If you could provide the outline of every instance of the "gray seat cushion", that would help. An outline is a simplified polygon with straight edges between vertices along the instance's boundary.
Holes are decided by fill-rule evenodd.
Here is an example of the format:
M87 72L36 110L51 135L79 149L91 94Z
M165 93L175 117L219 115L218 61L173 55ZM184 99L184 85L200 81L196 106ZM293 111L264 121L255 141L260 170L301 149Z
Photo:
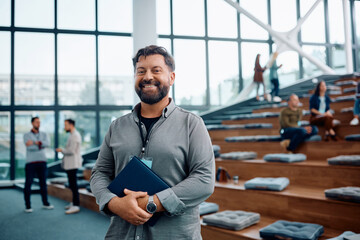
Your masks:
M357 98L356 97L355 95L348 95L346 96L341 96L337 97L332 101L334 102L338 102L349 101L353 101Z
M220 151L221 149L219 145L212 145L215 158L219 157L220 155Z
M306 159L306 155L304 154L299 153L295 154L276 153L275 153L273 154L266 154L263 159L268 162L285 162L289 163L294 162L298 162L305 161Z
M219 209L219 205L215 203L207 202L203 202L199 205L199 209L200 215L208 214L210 213L214 213L218 211Z
M243 136L229 137L225 138L225 141L230 142L254 142L271 141L281 141L281 139L282 139L280 135L256 135L252 136Z
M334 84L337 86L346 86L351 85L349 86L354 85L356 86L357 84L357 82L353 80L344 80L346 81L341 81Z
M223 159L234 160L242 160L255 159L257 157L257 153L255 152L238 151L236 152L231 152L222 154L219 156Z
M321 141L322 139L320 135L313 135L311 136L305 140L306 142L317 141Z
M360 166L360 155L340 155L335 157L329 158L327 159L328 163L328 164L333 165L349 165Z
M328 239L326 240L344 240L344 237L355 235L356 233L350 231L346 231L344 232L340 235L336 237Z
M344 237L344 240L359 240L360 238L360 234L355 234L353 235L349 235Z
M346 201L356 202L360 202L360 187L340 187L342 188L337 188L329 189L325 190L325 196L332 199Z
M316 224L298 222L294 222L279 220L272 224L271 224L260 230L260 236L265 239L283 239L288 238L294 240L314 240L321 236L324 232L323 226Z
M345 140L350 141L360 141L360 134L350 134L352 135L347 135L345 138Z
M247 181L244 183L245 189L266 190L281 191L287 187L289 183L290 182L288 178L284 177L274 178L265 178L258 177Z
M260 214L251 212L239 211L234 211L226 210L228 211L224 211L209 215L203 217L203 222L209 225L215 226L228 229L235 230L240 230L252 225L260 221Z
M222 130L239 129L258 129L267 128L271 128L274 126L270 123L250 123L248 124L241 124L223 125L221 124L207 125L207 130Z
M90 162L92 163L87 163L82 166L86 169L91 169L95 166L95 162Z

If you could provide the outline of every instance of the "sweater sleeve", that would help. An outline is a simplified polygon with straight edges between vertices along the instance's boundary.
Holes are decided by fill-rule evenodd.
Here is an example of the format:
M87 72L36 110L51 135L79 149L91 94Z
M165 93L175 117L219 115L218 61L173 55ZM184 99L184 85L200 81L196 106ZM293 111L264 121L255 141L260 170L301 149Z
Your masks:
M195 118L196 123L193 126L190 132L189 140L189 150L188 154L189 164L189 176L173 187L160 192L156 194L164 208L166 209L169 215L181 215L188 208L195 207L208 198L214 192L215 176L215 163L211 141L205 126L201 119Z
M111 215L111 213L107 211L106 205L112 198L117 196L111 192L107 187L111 182L111 178L113 178L115 174L115 168L114 159L111 147L110 148L111 127L110 127L101 146L98 158L92 172L90 180L90 184L92 192L96 198L96 201L99 206L100 211L106 214Z

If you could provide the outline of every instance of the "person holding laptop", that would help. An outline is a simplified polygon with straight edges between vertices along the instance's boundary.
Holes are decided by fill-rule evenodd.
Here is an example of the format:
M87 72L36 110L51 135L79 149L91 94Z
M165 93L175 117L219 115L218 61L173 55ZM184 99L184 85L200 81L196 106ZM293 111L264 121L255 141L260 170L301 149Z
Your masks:
M215 180L215 164L211 141L203 121L200 117L177 106L169 96L169 90L175 80L175 63L171 55L162 47L151 45L139 50L133 59L135 82L135 90L141 101L134 108L132 112L119 118L112 122L101 146L97 161L93 169L90 181L92 191L102 212L111 216L111 223L105 238L106 239L201 239L200 227L199 204L205 200L213 193ZM129 189L124 190L125 197L119 197L111 192L107 187L128 163L133 156L137 156L149 165L154 172L171 187L150 196L145 192L136 192ZM156 213L163 213L155 225L151 227L147 222ZM143 181L140 177L137 181Z

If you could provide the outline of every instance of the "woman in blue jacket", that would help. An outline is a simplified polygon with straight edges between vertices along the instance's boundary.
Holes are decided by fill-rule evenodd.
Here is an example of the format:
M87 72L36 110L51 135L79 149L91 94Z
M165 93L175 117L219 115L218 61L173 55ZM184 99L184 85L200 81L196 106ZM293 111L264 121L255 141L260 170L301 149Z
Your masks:
M311 111L310 124L312 125L325 126L325 131L324 140L327 141L331 138L335 141L339 140L334 130L333 117L332 113L330 111L330 105L331 99L326 93L327 87L326 89L326 84L324 81L320 81L316 86L315 93L311 96L310 101L310 113Z

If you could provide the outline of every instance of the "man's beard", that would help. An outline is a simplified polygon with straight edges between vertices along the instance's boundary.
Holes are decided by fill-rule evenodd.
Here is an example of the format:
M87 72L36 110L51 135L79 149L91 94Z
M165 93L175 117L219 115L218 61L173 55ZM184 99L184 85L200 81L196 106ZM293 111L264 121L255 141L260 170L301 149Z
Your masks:
M141 81L138 86L135 87L135 90L141 101L147 104L151 104L149 105L155 104L159 102L168 94L170 86L168 85L162 85L157 81ZM151 84L155 86L158 90L156 94L152 94L144 93L143 90L144 84Z
M64 131L68 132L66 133L68 133L72 130L68 129Z

